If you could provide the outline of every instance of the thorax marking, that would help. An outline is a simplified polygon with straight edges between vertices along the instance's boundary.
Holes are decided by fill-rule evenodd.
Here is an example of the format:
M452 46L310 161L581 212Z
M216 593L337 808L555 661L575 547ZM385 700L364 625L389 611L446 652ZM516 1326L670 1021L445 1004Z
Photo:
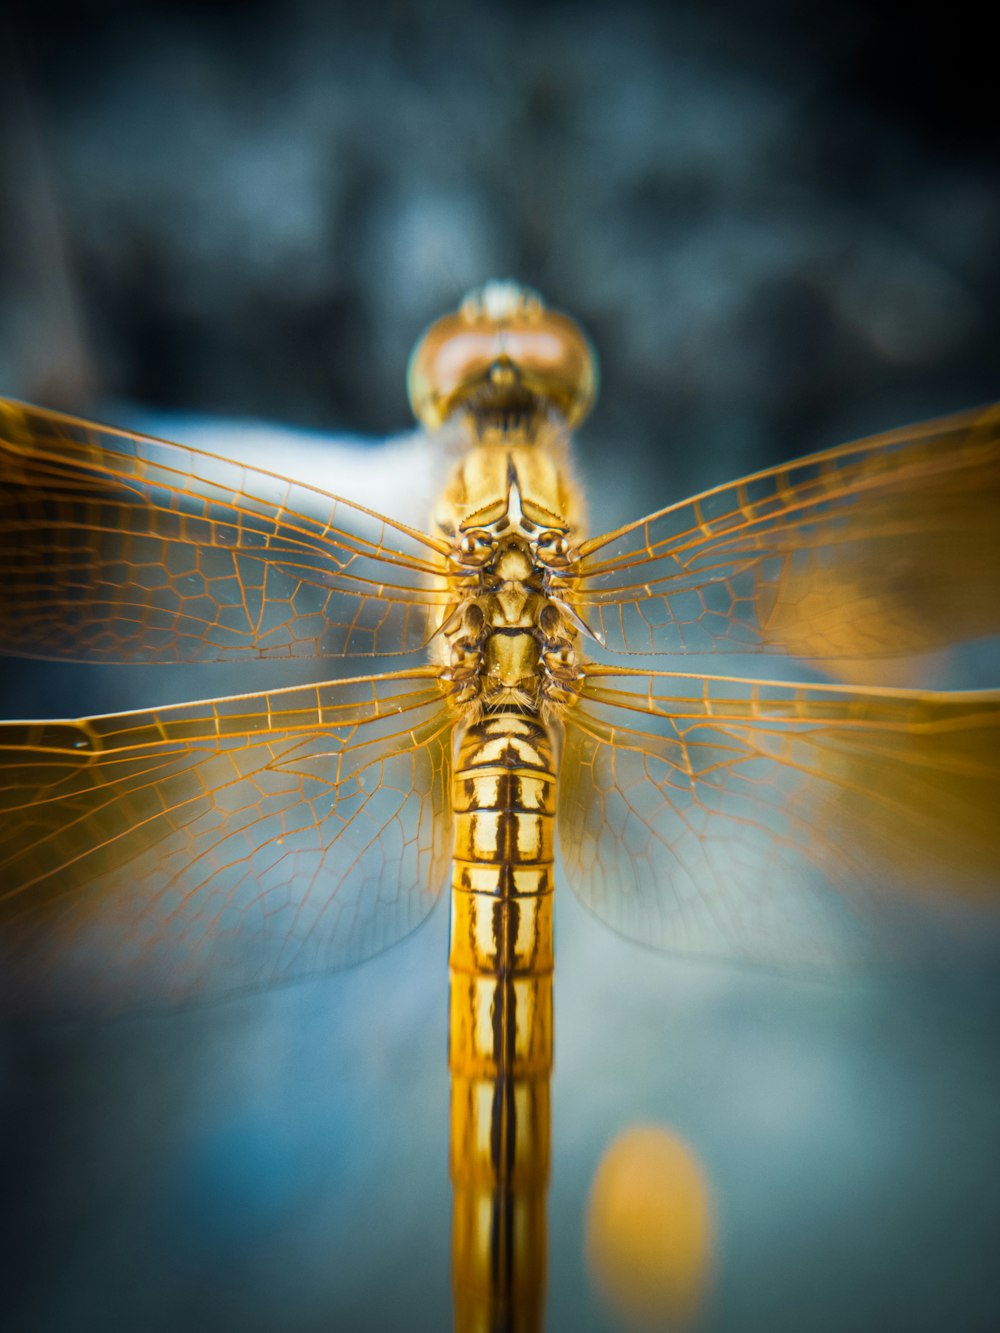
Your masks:
M515 459L507 454L506 495L441 528L455 542L451 562L469 575L469 597L441 626L443 677L454 700L472 715L499 710L521 710L547 718L575 701L583 674L576 647L581 625L569 606L558 597L560 573L569 566L571 526L552 509L537 503L528 506L535 517L526 514Z

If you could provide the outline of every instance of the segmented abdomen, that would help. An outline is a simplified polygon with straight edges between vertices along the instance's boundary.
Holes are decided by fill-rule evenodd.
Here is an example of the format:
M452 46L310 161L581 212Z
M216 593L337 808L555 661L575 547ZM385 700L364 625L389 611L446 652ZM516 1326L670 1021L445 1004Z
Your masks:
M541 1328L545 1285L546 1197L550 1152L549 1084L552 1064L552 912L555 769L551 738L537 719L521 713L497 713L470 727L461 741L453 782L453 806L456 824L450 962L451 1173L454 1187L453 1270L456 1328Z

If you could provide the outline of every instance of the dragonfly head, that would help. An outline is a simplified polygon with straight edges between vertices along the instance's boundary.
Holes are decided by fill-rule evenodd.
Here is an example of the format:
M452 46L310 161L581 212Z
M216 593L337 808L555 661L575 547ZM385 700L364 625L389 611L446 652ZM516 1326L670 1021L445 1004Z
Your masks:
M514 427L530 438L534 425L556 413L569 428L576 428L592 408L599 383L596 356L580 327L567 316L547 308L537 291L512 281L493 281L467 294L457 312L438 319L423 333L411 356L408 373L408 393L414 415L429 429L436 429L458 413L471 417L480 439L496 427L504 435Z

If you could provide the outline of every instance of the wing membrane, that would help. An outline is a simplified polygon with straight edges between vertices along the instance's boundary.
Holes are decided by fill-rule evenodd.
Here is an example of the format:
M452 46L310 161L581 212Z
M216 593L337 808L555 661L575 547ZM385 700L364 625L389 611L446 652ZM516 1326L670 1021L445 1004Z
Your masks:
M0 989L10 1001L110 1005L139 1000L172 1000L256 987L357 961L378 951L411 930L429 911L444 884L450 852L448 785L452 716L429 669L73 721L0 725Z
M586 619L614 651L630 653L700 653L716 651L783 653L805 659L852 662L912 654L1000 631L1000 523L1000 405L824 452L711 491L584 544L572 597Z
M206 453L0 399L0 563L5 575L0 592L0 651L27 656L110 661L196 661L407 653L425 645L439 607L451 600L440 573L440 545L433 539L336 496Z
M780 963L823 965L878 956L910 957L995 942L1000 897L1000 693L941 694L778 683L596 668L579 706L566 713L559 813L561 850L574 890L597 915L627 936L667 949Z

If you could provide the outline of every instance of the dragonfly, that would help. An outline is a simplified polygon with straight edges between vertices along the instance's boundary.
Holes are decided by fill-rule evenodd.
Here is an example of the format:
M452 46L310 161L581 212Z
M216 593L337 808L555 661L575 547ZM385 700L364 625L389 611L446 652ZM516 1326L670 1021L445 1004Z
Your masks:
M878 685L898 664L1000 632L1000 407L986 408L867 439L753 474L600 535L587 535L584 498L571 467L571 437L596 401L597 358L583 330L526 286L489 282L424 332L409 362L408 391L416 418L454 462L425 532L342 497L233 460L10 401L0 402L0 651L14 656L112 663L370 659L379 672L106 716L3 723L0 734L0 994L8 1008L177 1002L273 985L362 961L410 933L444 895L450 898L449 1009L455 1326L533 1329L543 1324L553 1031L553 902L557 830L563 876L589 909L618 932L660 950L827 970L860 961L990 957L996 941L1000 820L1000 691L936 691ZM673 669L705 656L802 662L817 682Z

